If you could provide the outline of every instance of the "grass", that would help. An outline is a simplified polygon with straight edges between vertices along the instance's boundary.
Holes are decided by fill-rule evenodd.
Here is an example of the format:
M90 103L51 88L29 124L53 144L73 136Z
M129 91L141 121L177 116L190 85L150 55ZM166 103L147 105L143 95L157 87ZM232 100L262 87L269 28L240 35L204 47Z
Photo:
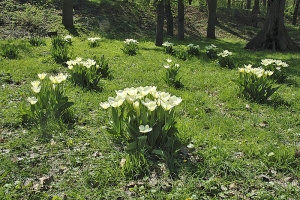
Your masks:
M164 53L163 48L155 47L153 42L140 41L137 56L126 56L121 49L124 41L106 39L102 39L99 47L89 48L87 40L75 37L73 41L72 52L73 57L91 58L96 55L104 55L109 61L114 78L110 80L101 80L104 87L102 92L84 90L69 83L67 89L67 95L75 104L70 110L75 123L63 128L57 127L54 122L49 128L52 138L45 141L36 128L22 125L19 112L19 106L26 99L30 89L30 82L37 79L37 73L47 72L51 73L68 71L66 67L54 63L50 55L50 40L46 40L47 46L33 47L21 40L16 40L15 44L21 44L30 50L21 52L19 58L12 60L1 58L1 73L11 73L11 82L1 82L1 118L0 125L2 134L1 139L1 185L0 194L3 199L18 198L49 198L66 196L71 199L82 199L86 197L93 199L122 199L135 198L178 199L188 198L194 195L205 199L234 198L273 198L280 199L291 198L298 199L299 189L299 158L294 158L299 139L299 73L296 62L297 54L289 53L285 54L270 52L251 52L241 49L244 43L227 40L210 41L212 40L191 41L203 47L200 56L183 61ZM185 146L175 159L176 173L163 169L163 162L160 168L155 170L146 165L144 176L126 175L120 166L121 159L126 157L126 153L103 128L108 123L106 113L99 108L99 103L114 95L114 91L128 87L155 85L159 90L167 91L184 99L177 109L179 136ZM227 49L235 53L233 57L237 67L245 63L259 63L262 58L272 58L281 59L291 65L288 79L268 104L259 104L246 100L239 96L237 88L231 80L238 76L237 70L222 69L215 61L207 59L203 48L210 43L216 44L219 49ZM166 57L181 65L180 73L185 87L179 90L167 86L164 80L165 72L164 65ZM195 144L192 150L185 148L190 143Z
M18 50L18 57L14 59L0 57L0 155L0 199L190 199L253 199L299 199L300 158L294 155L300 147L299 141L300 137L300 88L300 72L297 61L299 54L267 51L261 52L251 52L243 49L246 42L233 36L218 40L198 39L189 39L179 42L173 38L168 38L175 46L193 43L200 46L200 55L184 61L165 53L163 48L154 46L154 42L143 37L138 38L139 50L135 56L128 56L122 52L124 35L121 39L108 38L100 34L95 34L102 38L99 47L89 48L87 36L73 37L70 58L81 57L85 59L104 55L111 67L113 79L101 79L102 91L91 91L74 86L68 81L66 94L74 104L70 109L71 121L63 126L58 126L55 122L49 123L48 130L52 138L42 138L39 129L22 123L20 113L20 104L25 103L30 91L30 82L37 79L37 73L46 72L52 74L69 71L66 67L55 63L50 54L50 39L45 40L46 46L31 46L27 39L0 40L0 46L10 43ZM159 91L166 91L183 99L182 103L176 108L179 133L183 146L174 159L175 168L170 172L162 161L156 161L152 167L149 163L136 161L124 151L124 145L106 132L104 127L108 125L108 114L100 108L99 103L107 100L108 96L115 96L115 91L127 87L148 86L156 86ZM206 57L204 47L214 43L220 51L226 49L233 52L233 59L236 67L241 67L245 64L259 64L261 59L268 58L281 59L289 64L287 79L267 104L259 104L245 99L238 94L238 88L231 80L238 77L238 69L222 69L216 62ZM166 58L170 58L181 66L179 73L184 88L177 90L167 85L164 80ZM132 160L124 171L120 163L123 159ZM144 170L142 176L136 172ZM188 148L189 144L193 144L193 148Z

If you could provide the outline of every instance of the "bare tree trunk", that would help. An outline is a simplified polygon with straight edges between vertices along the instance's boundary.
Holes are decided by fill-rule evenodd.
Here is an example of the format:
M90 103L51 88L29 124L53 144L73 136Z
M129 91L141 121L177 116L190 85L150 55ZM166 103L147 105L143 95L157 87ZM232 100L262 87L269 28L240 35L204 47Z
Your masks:
M215 35L215 26L217 19L216 11L217 7L217 0L207 0L208 12L208 19L207 34L207 38L215 39L216 38Z
M247 0L246 3L246 9L251 9L251 0Z
M72 28L74 27L73 20L73 0L63 0L62 18L62 22L64 26L68 28Z
M174 35L173 28L173 16L171 8L170 1L168 1L165 5L165 10L167 21L167 33L165 34L172 36Z
M231 0L228 0L227 4L227 8L230 8L231 6Z
M178 40L184 40L184 4L183 0L178 0Z
M292 24L295 25L296 25L298 13L299 8L300 0L296 0L295 6L293 14Z
M255 0L254 3L254 5L252 11L252 25L253 27L257 27L257 18L260 11L259 6L259 0Z
M157 2L156 11L156 40L155 45L158 46L162 46L163 40L163 33L164 17L164 2L165 1L161 0Z
M266 8L267 2L267 0L263 0L263 7Z
M267 14L266 19L264 26L261 31L259 31L257 35L248 43L247 43L245 48L247 49L262 50L269 49L283 51L299 51L300 49L299 45L294 42L289 36L284 24L284 14L285 0L269 0L270 4Z

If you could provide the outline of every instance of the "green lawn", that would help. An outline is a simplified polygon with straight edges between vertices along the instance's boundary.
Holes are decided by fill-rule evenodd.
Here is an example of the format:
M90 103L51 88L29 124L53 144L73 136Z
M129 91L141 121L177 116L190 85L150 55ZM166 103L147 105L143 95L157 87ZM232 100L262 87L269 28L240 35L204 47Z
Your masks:
M81 57L85 59L103 55L108 59L113 75L113 79L101 79L102 91L90 91L67 81L66 94L74 104L70 109L71 123L60 126L54 122L50 124L47 130L52 137L48 139L43 138L38 126L29 126L22 123L20 112L21 103L30 106L26 99L30 93L31 82L38 79L37 74L44 72L51 74L68 72L68 68L53 61L50 52L50 39L46 39L46 46L32 47L27 40L13 40L19 52L17 60L0 57L0 132L0 199L7 199L198 199L300 199L300 158L294 155L300 147L300 71L298 59L299 53L285 53L268 51L262 52L253 52L242 49L246 42L237 39L199 40L188 40L182 43L174 39L169 40L179 49L190 43L197 44L202 48L200 55L184 61L164 53L163 47L156 47L152 41L139 40L139 50L136 56L125 55L122 51L123 41L103 38L98 47L90 48L86 37L73 37L70 58ZM176 108L178 136L183 145L174 158L175 167L171 172L162 160L156 160L155 167L150 164L137 163L145 168L142 176L136 174L133 167L131 175L126 174L119 163L124 158L128 158L128 154L123 150L125 145L104 130L109 122L110 113L102 109L98 104L115 95L115 91L129 87L156 86L158 90L168 92L184 99ZM280 59L289 64L288 77L281 86L266 104L261 104L245 99L239 93L238 87L232 80L238 78L238 68L248 64L258 65L263 58ZM232 70L220 67L215 60L207 59L204 47L213 43L219 48L219 52L226 49L232 52L236 68ZM184 86L181 90L169 87L164 80L166 70L163 66L168 58L181 65L180 74ZM2 40L0 46L10 42ZM192 143L194 148L187 148Z

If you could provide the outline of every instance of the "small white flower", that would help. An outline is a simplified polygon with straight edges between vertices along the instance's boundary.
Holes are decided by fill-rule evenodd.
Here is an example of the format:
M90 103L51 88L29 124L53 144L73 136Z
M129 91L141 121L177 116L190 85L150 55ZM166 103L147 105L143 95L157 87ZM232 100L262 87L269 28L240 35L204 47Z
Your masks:
M169 63L171 63L173 61L169 58L168 58L165 60Z
M29 103L33 105L37 103L38 101L39 100L35 97L28 97L27 100Z
M168 64L163 66L165 67L164 68L168 69L169 67L170 69L170 65Z
M47 74L48 73L41 73L43 74L38 74L39 79L41 80L45 79L45 78Z
M32 81L31 84L33 87L38 87L40 85L40 81Z
M41 87L40 86L34 86L30 88L34 91L32 92L39 93L41 89Z
M162 46L168 47L172 47L173 45L174 44L167 41L163 43Z
M144 125L140 125L139 127L139 131L142 133L146 133L152 131L152 128L149 127L149 125L145 125L144 127Z
M101 102L100 105L103 109L106 109L110 107L110 105L107 101L105 102Z

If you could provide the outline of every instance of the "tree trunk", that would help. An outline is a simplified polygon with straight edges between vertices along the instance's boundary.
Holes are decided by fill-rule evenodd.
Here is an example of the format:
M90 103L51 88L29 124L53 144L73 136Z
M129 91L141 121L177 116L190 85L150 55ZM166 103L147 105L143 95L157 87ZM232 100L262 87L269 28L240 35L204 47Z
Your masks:
M171 8L170 1L168 1L165 5L165 10L167 21L167 33L165 34L172 36L174 35L173 28L173 16Z
M300 0L296 0L296 2L293 14L292 24L295 25L296 25L298 13L299 8Z
M72 28L74 27L73 20L73 0L63 0L62 18L62 22L64 26L68 28Z
M231 6L231 0L228 0L227 4L227 8L230 8Z
M263 0L263 7L266 8L267 0Z
M251 15L252 19L251 19L252 21L252 25L253 27L257 27L257 20L259 12L260 12L259 7L259 0L255 0L254 3L254 5L252 11L252 17Z
M269 0L270 4L269 8L267 13L266 20L262 29L250 42L246 44L246 49L263 50L267 49L283 51L296 51L300 50L300 48L289 36L284 24L284 14L285 0Z
M246 9L251 9L251 0L247 0L246 3Z
M217 0L207 0L208 10L208 19L207 34L207 38L215 39L216 38L215 35L215 26L217 19L216 11L217 7Z
M158 46L162 46L163 40L163 33L164 17L164 2L165 1L161 0L157 2L156 11L156 40L155 45Z
M178 0L178 40L184 40L184 5L183 0Z

